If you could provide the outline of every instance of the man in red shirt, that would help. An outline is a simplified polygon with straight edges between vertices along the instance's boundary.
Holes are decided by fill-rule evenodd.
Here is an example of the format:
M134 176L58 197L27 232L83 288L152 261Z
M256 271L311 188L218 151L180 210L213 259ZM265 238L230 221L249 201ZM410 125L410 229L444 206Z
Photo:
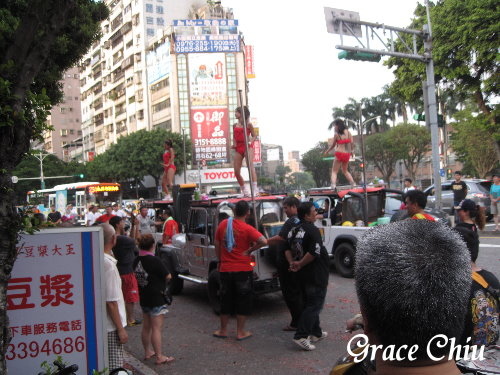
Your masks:
M253 268L250 253L266 245L267 241L263 235L250 225L246 224L245 219L250 215L250 208L247 201L241 200L236 203L234 210L234 217L222 221L218 226L215 237L215 251L219 261L219 268L221 284L220 296L221 300L220 329L212 333L217 338L227 338L227 326L230 314L235 313L237 320L237 341L244 340L252 336L251 332L245 330L246 316L250 314L252 306L253 280Z
M162 244L164 245L173 243L172 242L172 236L179 233L179 228L177 222L173 219L171 210L168 206L164 211L164 214L166 218L166 220L163 226L163 231Z
M105 214L102 215L95 220L95 222L100 224L109 222L110 219L116 215L113 215L113 209L111 205L107 205L105 209L106 210Z
M428 214L424 211L427 202L427 198L424 192L417 190L409 190L405 195L405 203L408 214L411 219L420 219L435 222L436 220L434 217Z

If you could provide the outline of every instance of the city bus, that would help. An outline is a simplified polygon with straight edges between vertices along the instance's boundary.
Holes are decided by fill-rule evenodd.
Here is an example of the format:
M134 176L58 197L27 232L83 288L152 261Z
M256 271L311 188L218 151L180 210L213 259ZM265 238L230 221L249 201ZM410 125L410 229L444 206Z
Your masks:
M49 189L43 189L35 191L29 191L27 198L28 204L36 206L43 214L48 214L51 205L55 205L59 212L64 213L65 208L68 204L72 204L76 210L78 214L82 217L85 213L86 208L91 204L98 205L101 209L113 202L120 202L122 193L120 183L81 182L57 185Z

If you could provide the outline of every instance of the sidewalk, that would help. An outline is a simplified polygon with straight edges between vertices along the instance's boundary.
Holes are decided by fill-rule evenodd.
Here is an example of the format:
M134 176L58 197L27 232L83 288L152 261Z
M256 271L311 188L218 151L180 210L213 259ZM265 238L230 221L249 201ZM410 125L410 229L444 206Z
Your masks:
M149 367L144 364L130 353L126 351L125 352L124 365L123 367L129 370L131 370L134 375L159 375L158 373Z

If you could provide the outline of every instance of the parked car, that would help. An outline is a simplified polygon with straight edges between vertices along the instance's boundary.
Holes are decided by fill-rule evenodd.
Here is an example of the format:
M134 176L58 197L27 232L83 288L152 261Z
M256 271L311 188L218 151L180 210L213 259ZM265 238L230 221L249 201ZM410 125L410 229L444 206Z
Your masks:
M474 201L478 205L485 208L485 214L488 220L490 220L492 216L490 212L490 205L489 190L492 183L492 180L476 179L462 179L467 185L468 193L466 198ZM453 192L451 189L451 184L454 180L447 180L441 184L442 192L441 196L442 202L442 210L450 214L452 213L453 199ZM425 189L424 191L427 196L427 207L434 208L436 198L434 194L434 184Z

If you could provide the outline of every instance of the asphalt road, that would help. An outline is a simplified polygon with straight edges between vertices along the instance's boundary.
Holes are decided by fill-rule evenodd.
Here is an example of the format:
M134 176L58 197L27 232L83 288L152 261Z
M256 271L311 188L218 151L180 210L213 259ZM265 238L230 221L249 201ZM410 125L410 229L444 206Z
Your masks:
M219 339L212 337L212 332L218 328L219 322L218 318L210 309L204 286L186 283L182 294L176 297L166 318L166 326L164 330L164 354L173 356L177 359L170 365L155 366L153 360L142 361L143 351L140 339L141 326L128 328L129 342L126 346L126 350L138 359L136 368L144 375L155 374L274 374L298 375L306 373L315 374L328 374L336 360L346 351L346 343L352 335L345 333L345 321L359 311L358 307L353 280L343 278L331 270L325 307L321 315L322 329L328 331L328 337L317 345L317 350L310 352L301 351L292 341L293 333L281 331L288 322L290 316L279 292L256 297L254 312L248 321L248 328L255 336L245 341L239 342L235 340L235 321L230 322L230 337L226 339ZM500 278L500 236L490 231L494 228L490 224L481 236L480 254L477 263Z

